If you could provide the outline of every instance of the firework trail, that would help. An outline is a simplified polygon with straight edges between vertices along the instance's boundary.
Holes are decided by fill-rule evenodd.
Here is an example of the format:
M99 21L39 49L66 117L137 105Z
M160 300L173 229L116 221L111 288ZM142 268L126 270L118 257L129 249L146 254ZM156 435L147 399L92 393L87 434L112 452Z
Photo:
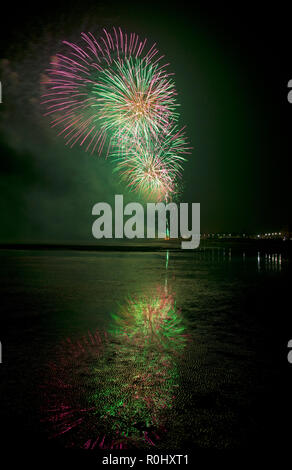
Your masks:
M71 147L77 144L84 147L86 151L102 153L105 148L109 154L112 141L116 142L117 135L124 134L131 138L147 139L158 134L168 127L170 122L178 119L175 87L171 74L167 70L168 64L160 65L163 57L159 55L155 44L147 48L146 39L142 41L136 33L128 34L114 28L110 33L104 29L102 35L97 39L90 33L81 33L81 45L63 41L66 50L64 54L59 53L52 59L44 81L46 91L43 97L43 103L46 107L45 115L51 117L51 126L58 129L58 134L63 136L67 145Z
M120 139L116 152L112 153L113 159L116 165L114 171L118 171L121 180L125 182L129 189L149 198L153 198L157 201L166 201L171 200L176 193L177 195L179 189L178 182L181 177L183 166L183 162L187 159L183 156L188 153L190 149L185 136L184 129L178 130L176 126L170 126L164 133L161 139L152 137L147 139L132 140L125 138Z

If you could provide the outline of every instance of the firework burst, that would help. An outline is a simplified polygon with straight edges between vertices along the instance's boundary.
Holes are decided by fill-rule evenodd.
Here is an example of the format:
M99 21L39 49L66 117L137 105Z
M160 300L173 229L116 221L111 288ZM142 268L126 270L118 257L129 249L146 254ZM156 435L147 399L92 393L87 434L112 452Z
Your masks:
M93 89L96 96L96 103L92 106L96 107L99 122L102 128L112 133L114 137L121 134L125 137L137 139L141 138L148 139L150 135L155 138L169 126L170 120L177 119L178 115L175 111L176 107L175 98L176 94L174 84L162 67L153 64L147 60L130 58L121 62L115 61L110 69L106 69L100 75L99 80Z
M179 130L175 126L166 130L161 139L156 138L142 139L138 140L134 139L130 140L121 138L120 142L116 147L118 150L113 155L116 164L115 171L119 172L121 180L126 182L129 189L149 198L153 198L159 201L166 201L171 200L178 191L178 183L182 173L183 163L185 160L184 154L188 154L190 149L185 136L184 129Z
M147 50L146 39L142 41L136 33L128 34L114 28L111 34L105 30L97 40L91 33L82 33L82 45L62 41L67 51L63 54L60 53L53 57L44 82L46 90L43 96L43 103L46 107L45 115L51 117L51 127L58 129L58 135L62 135L69 146L79 145L84 147L86 151L102 153L104 148L110 151L112 138L116 139L117 133L125 132L132 137L144 138L150 134L154 135L169 125L169 121L177 119L174 82L167 70L167 64L161 65L163 56L159 56L155 43Z

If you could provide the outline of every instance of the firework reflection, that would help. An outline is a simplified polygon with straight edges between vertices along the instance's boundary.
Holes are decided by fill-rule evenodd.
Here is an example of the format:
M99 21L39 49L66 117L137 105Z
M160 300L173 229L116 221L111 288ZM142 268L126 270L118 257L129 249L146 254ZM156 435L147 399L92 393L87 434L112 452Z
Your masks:
M89 334L78 341L66 340L58 350L55 361L49 364L49 372L46 382L42 387L44 402L42 411L43 419L50 437L59 438L66 447L72 446L92 449L144 447L158 445L167 429L168 410L173 406L179 384L178 366L188 340L183 324L181 312L177 309L173 293L166 287L159 286L153 291L144 295L126 299L118 314L112 316L112 323L108 334Z

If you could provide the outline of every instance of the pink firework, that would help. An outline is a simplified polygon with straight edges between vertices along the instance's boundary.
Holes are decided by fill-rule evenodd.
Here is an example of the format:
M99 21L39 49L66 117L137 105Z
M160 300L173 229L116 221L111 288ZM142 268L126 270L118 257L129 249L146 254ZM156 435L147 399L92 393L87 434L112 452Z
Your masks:
M77 144L84 147L86 151L102 153L105 148L108 156L112 144L116 147L119 135L125 131L129 137L147 139L151 135L157 135L172 121L177 120L175 97L176 93L171 74L166 71L168 64L160 65L163 56L159 56L155 43L150 47L146 47L146 39L142 40L134 33L128 34L114 28L110 34L104 29L102 34L97 40L92 33L81 33L81 45L63 41L67 51L66 55L60 53L53 57L43 82L46 88L42 103L46 108L45 116L51 117L51 127L58 129L58 134L64 137L66 144L72 147Z

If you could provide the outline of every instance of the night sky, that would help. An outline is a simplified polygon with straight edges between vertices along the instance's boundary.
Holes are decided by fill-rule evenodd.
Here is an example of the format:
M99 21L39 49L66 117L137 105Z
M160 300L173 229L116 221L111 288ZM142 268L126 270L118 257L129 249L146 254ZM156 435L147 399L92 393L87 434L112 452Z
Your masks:
M159 49L169 61L171 71L175 72L182 125L186 125L193 151L185 165L182 202L201 202L201 232L253 232L278 231L291 224L290 201L290 173L288 169L291 152L292 105L287 102L287 83L292 77L292 63L290 45L290 25L291 11L278 7L267 7L259 12L254 10L254 5L245 3L242 10L217 7L190 6L187 2L146 2L139 4L120 2L90 2L85 0L74 6L63 3L36 6L27 1L21 8L11 4L3 19L6 29L1 29L0 79L2 83L3 102L0 106L1 204L0 242L94 242L91 233L92 217L91 210L94 203L102 201L113 202L114 194L123 193L126 201L140 200L119 184L110 161L90 155L77 148L69 149L49 126L49 122L43 117L40 103L41 87L40 82L51 57L57 52L63 39L78 40L81 31L99 32L102 27L120 26L125 30L147 37L150 43L156 42Z

